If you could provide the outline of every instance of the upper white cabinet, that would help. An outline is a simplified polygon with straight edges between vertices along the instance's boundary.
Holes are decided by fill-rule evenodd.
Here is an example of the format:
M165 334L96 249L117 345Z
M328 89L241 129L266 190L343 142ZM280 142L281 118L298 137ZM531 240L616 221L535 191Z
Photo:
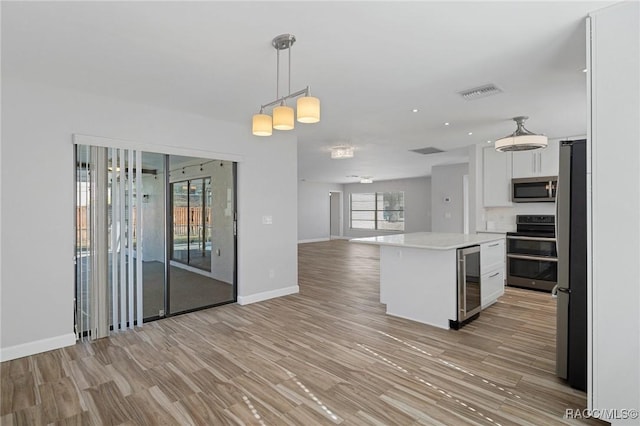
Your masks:
M512 178L519 178L541 176L557 176L559 167L559 141L549 141L547 148L521 152L512 152Z
M510 154L496 151L493 146L483 147L483 203L484 207L497 207L512 206L511 197L512 158Z

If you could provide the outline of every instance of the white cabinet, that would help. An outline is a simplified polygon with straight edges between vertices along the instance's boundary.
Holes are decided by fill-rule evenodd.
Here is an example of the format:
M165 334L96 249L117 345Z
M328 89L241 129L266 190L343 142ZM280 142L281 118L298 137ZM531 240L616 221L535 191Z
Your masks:
M519 178L541 176L557 176L559 167L559 141L549 141L548 148L529 151L517 152L512 152L512 178Z
M494 242L484 243L481 246L481 265L482 273L489 270L493 269L497 266L503 265L505 262L505 240L492 241Z
M483 203L484 207L498 207L511 206L511 179L512 175L511 164L511 155L508 153L497 152L492 146L483 148Z
M480 249L481 292L481 305L483 309L494 303L498 298L504 294L505 278L505 239L481 244Z
M482 309L486 308L497 301L498 298L504 294L505 274L504 266L502 267L491 271L481 276L481 303Z

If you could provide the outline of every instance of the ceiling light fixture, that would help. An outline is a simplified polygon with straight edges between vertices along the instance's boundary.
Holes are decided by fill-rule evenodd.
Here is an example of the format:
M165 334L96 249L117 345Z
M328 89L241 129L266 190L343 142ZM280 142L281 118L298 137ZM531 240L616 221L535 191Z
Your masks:
M331 159L342 159L353 158L354 156L354 149L353 147L345 146L337 146L331 148Z
M532 133L524 127L524 121L529 118L525 116L520 116L512 118L517 124L516 132L495 141L495 149L500 152L519 151L532 150L542 148L546 148L548 144L548 139L546 136Z
M417 113L419 110L417 108L415 108L411 110L413 111L411 112Z
M286 100L304 95L297 100L297 121L303 123L316 123L320 121L320 103L319 99L311 96L309 86L304 89L291 93L291 48L296 40L295 36L291 34L283 34L276 37L272 40L272 45L277 51L277 68L276 99L260 106L260 113L253 115L252 126L252 134L258 136L268 136L272 135L272 129L283 130L292 130L294 127L294 109L286 105ZM288 68L288 94L281 97L279 91L280 71L280 51L289 49ZM265 108L271 107L277 105L273 110L273 117L264 113Z
M451 124L449 122L445 122L444 124L445 126L449 126Z
M364 184L368 184L373 183L373 181L371 177L363 177L360 179L360 183Z

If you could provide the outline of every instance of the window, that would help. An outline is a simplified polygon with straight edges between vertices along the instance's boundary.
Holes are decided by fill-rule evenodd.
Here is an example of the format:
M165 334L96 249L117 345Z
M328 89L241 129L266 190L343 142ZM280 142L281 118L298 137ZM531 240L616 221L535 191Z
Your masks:
M357 229L394 230L404 230L404 192L378 192L376 193L352 193L350 199L350 211L351 229Z

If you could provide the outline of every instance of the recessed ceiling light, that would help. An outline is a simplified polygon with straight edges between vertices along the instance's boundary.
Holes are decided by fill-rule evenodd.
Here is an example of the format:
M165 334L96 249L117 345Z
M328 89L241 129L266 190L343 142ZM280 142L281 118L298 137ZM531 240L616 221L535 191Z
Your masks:
M589 70L586 68L585 68L581 71L584 73L585 73Z
M472 132L468 132L468 135L472 136L470 135L474 134Z
M451 124L449 122L445 122L444 124L445 126L449 126Z
M413 111L411 112L417 113L419 110L417 108L415 108L411 110Z
M487 143L492 143L492 141L491 140L487 140Z

